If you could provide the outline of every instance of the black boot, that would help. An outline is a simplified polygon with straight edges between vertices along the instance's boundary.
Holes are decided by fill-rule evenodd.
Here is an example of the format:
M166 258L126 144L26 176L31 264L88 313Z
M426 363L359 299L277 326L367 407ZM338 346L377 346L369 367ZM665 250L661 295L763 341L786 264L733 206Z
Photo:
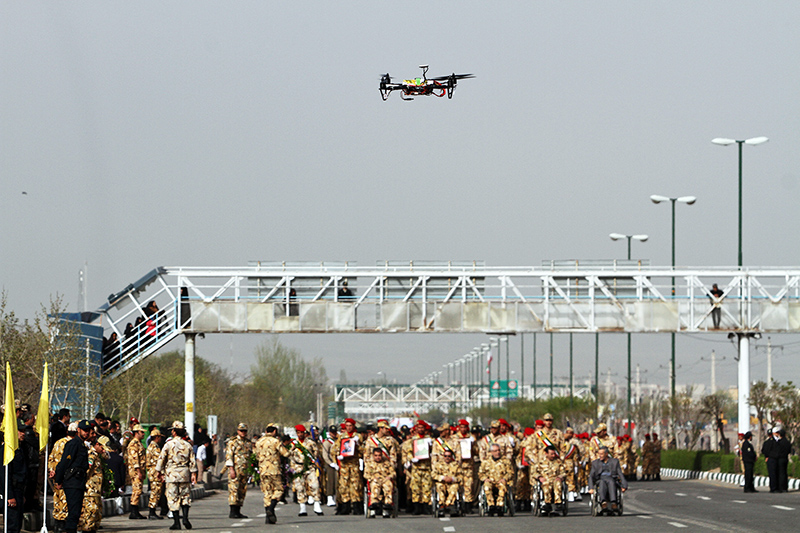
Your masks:
M180 512L181 511L177 510L172 512L174 524L168 529L173 530L180 530L181 528L180 517Z
M168 515L169 511L167 502L165 494L164 496L163 494L159 500L160 511L160 515L161 517L165 517Z
M184 527L188 530L192 529L192 526L188 519L189 510L189 506L184 504L181 508L183 512L182 522Z
M343 513L343 503L339 502L337 502L336 508L335 515L342 515Z
M353 509L353 514L356 515L363 515L364 513L364 503L362 502L354 502L352 503Z
M148 519L142 515L139 511L138 506L134 505L130 506L131 511L129 517L129 519Z
M384 504L383 507L383 518L391 518L394 508L393 510L393 505L389 504Z
M156 508L152 507L150 509L149 507L149 512L148 519L151 520L160 520L164 518L160 516L156 513Z
M241 511L241 505L237 505L236 508L237 518L248 518L247 516L242 514Z
M271 499L270 506L266 508L266 523L270 524L274 524L278 521L275 513L275 508L277 504L277 499Z
M342 514L345 515L350 515L352 512L352 503L350 502L344 502L343 505L343 510Z
M238 518L237 513L238 515L238 512L235 505L230 505L230 507L229 518L233 519Z

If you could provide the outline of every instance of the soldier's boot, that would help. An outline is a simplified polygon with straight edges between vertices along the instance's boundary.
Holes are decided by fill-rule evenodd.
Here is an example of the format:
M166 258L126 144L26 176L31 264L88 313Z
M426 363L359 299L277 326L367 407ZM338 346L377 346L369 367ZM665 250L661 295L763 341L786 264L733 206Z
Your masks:
M237 510L235 505L230 505L229 518L233 519L236 518L237 518Z
M432 515L433 513L431 504L425 502L423 510L425 515Z
M131 511L129 517L129 519L133 520L136 519L147 519L139 512L138 505L131 505L130 507Z
M298 516L306 516L308 515L305 502L299 504L300 506Z
M248 518L248 516L242 514L241 511L241 505L238 505L236 506L237 518Z
M182 521L184 527L188 530L192 529L192 525L189 521L188 518L189 510L190 506L186 505L182 505L181 508L183 512Z
M362 502L352 502L352 507L354 516L355 515L359 515L364 514L364 503Z
M327 498L327 506L330 507L335 507L336 505L336 503L334 498L332 495L328 495Z
M313 507L314 511L317 516L322 516L325 514L324 513L321 506L321 502L319 501L315 501Z
M344 508L344 504L340 502L338 504L337 502L336 508L335 515L342 515L343 513Z
M270 503L269 507L266 508L266 523L270 524L274 524L278 521L275 512L275 508L277 505L277 499L272 499Z
M163 519L163 517L158 515L155 507L151 507L150 509L149 507L149 514L147 518L150 520L159 520Z
M383 507L383 518L391 518L393 510L393 505L389 504L384 504Z
M422 506L419 502L414 502L413 505L413 515L420 515L422 512Z
M169 511L167 502L165 494L164 496L163 494L159 500L160 510L160 516L163 517L167 516Z
M181 530L180 516L180 512L181 511L177 510L172 512L174 524L168 529L173 530Z

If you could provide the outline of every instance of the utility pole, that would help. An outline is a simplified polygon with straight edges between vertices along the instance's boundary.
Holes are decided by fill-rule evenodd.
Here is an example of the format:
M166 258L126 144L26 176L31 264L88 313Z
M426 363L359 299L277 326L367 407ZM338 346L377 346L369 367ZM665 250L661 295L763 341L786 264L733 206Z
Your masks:
M550 333L550 399L552 399L554 391L553 378L553 333Z
M772 385L772 350L771 337L768 337L767 346L767 385L770 386Z
M638 363L636 366L636 405L640 405L641 401L641 391L640 370L640 366Z
M712 350L711 355L711 393L712 395L716 393L716 357L715 352L716 351Z
M533 400L536 401L537 397L537 380L536 363L537 355L536 350L537 346L536 339L536 333L533 333L533 374L532 378L533 384Z
M570 403L570 408L574 407L573 406L573 398L574 394L573 377L573 333L569 333L569 360L570 370L569 381Z

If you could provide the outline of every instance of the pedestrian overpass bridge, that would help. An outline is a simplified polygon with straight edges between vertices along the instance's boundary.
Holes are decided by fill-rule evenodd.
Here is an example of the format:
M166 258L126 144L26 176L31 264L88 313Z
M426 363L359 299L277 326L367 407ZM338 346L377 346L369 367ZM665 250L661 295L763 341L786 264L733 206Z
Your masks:
M190 376L193 396L194 339L197 334L226 333L477 333L506 334L534 332L627 332L634 333L695 332L727 332L740 338L740 355L749 350L749 338L760 333L790 333L800 331L800 268L690 268L650 267L640 261L549 261L538 267L491 267L480 262L385 261L369 267L347 262L253 262L245 267L159 267L112 295L98 311L107 337L116 332L119 341L108 346L104 354L103 379L114 378L182 334L186 340L188 410ZM715 282L724 294L715 299L709 291ZM749 354L740 358L740 391L742 386L743 357L749 370ZM717 308L721 325L714 329L712 315Z

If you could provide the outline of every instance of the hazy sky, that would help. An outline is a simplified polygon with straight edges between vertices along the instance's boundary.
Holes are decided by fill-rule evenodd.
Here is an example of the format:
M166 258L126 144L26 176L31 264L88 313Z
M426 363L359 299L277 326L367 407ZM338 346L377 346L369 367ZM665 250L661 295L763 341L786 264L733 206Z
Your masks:
M712 145L711 138L769 136L768 144L744 148L745 265L797 266L800 132L799 2L434 2L139 2L3 2L0 6L0 281L12 309L27 317L57 292L76 310L78 271L88 262L90 308L158 265L244 265L250 260L350 260L366 266L383 259L483 260L489 265L538 265L544 259L625 257L625 244L608 239L609 232L650 234L648 243L634 243L633 255L663 266L670 262L670 208L649 202L649 194L698 196L696 205L677 207L677 264L692 266L737 264L737 148ZM485 341L484 335L285 336L281 338L308 356L322 356L333 379L346 367L350 379L371 379L380 370L401 381L413 381ZM469 71L478 77L460 83L452 99L381 100L376 86L383 72L400 78L417 76L419 63L430 63L430 76ZM735 383L735 351L723 335L680 336L678 381L707 382L710 350L727 356L718 369L719 384ZM254 335L208 337L197 352L239 372L249 368L253 346L264 339ZM668 335L634 336L635 356L649 381L667 384ZM603 363L624 379L624 335L608 335L601 340ZM576 372L586 378L593 369L594 336L576 335ZM776 361L776 375L797 381L796 346L788 346ZM566 373L566 335L557 338L556 376ZM753 357L753 379L765 377L764 356ZM540 377L547 342L539 335ZM789 335L775 342L798 342Z

